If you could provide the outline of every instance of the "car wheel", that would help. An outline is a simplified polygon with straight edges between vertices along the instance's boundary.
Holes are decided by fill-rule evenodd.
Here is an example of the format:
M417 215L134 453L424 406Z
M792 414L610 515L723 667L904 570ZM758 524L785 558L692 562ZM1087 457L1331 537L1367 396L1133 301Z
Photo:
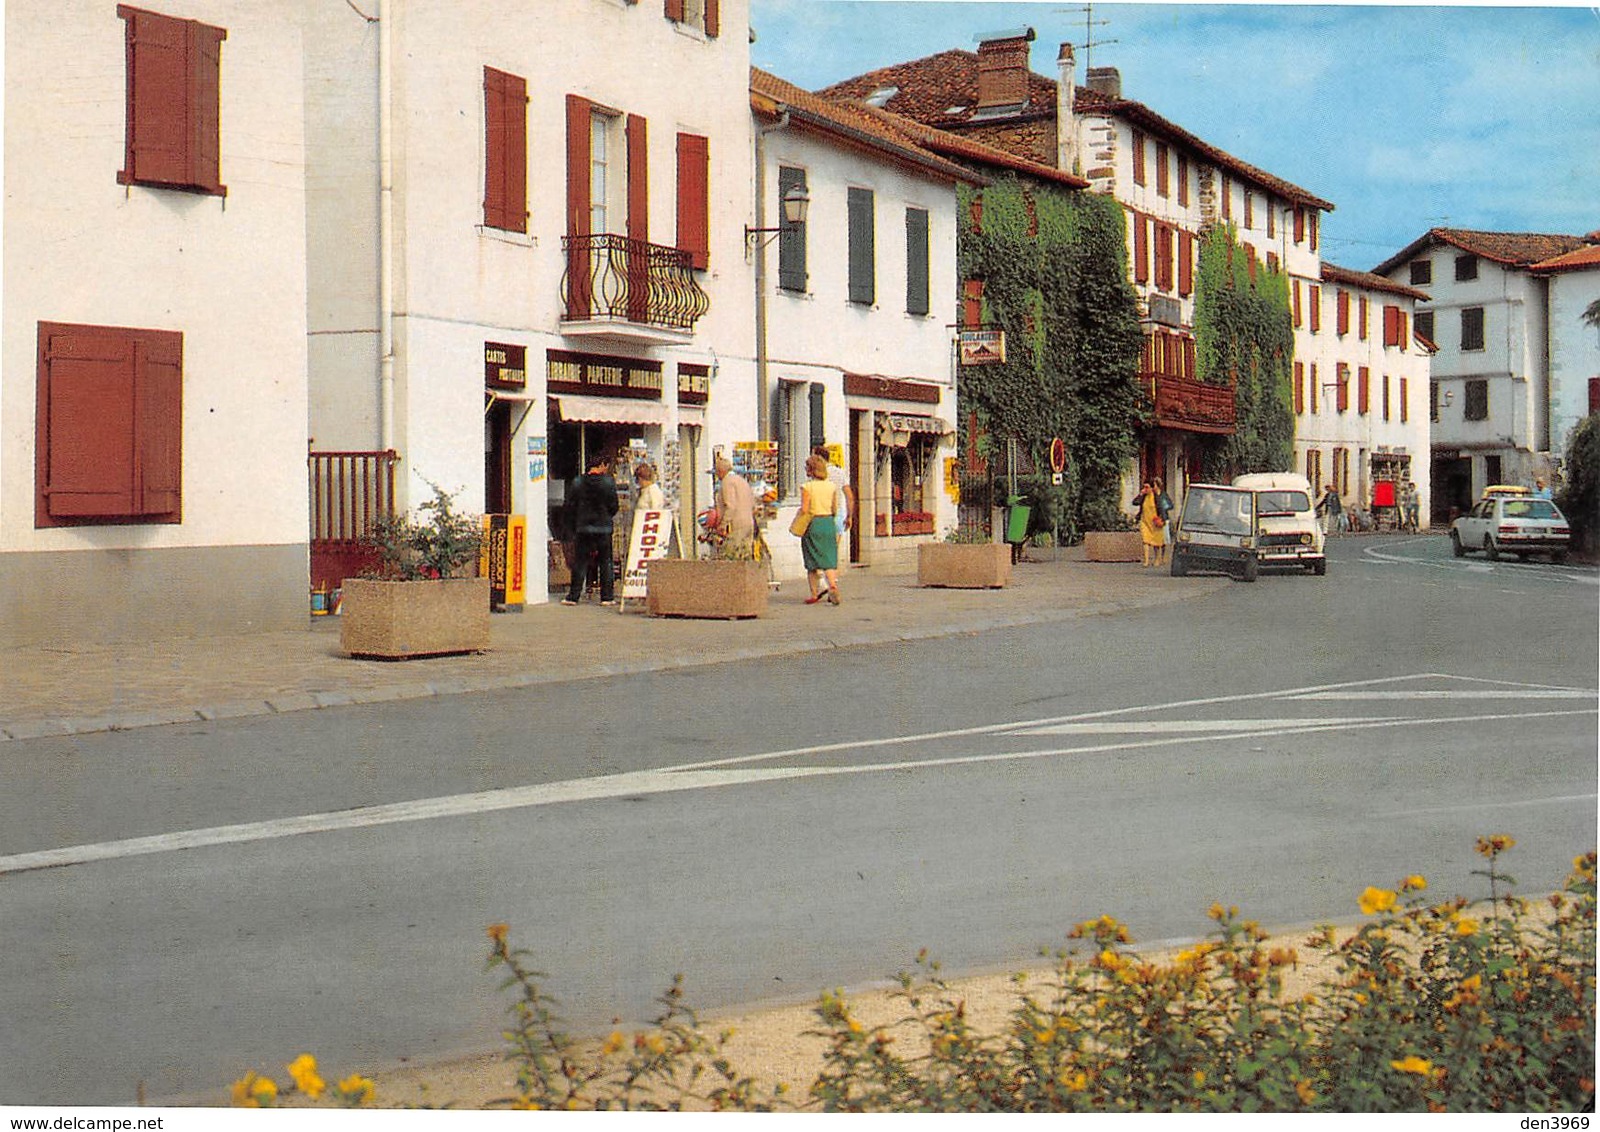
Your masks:
M1252 583L1256 581L1259 573L1259 561L1253 556L1245 558L1241 572L1241 581Z
M1187 575L1188 571L1188 565L1185 558L1182 554L1175 552L1172 557L1170 567L1170 574L1174 577L1183 577Z
M1526 562L1528 557L1527 552L1514 552L1519 562Z
M1565 564L1568 560L1568 551L1564 549L1552 552L1551 557L1552 564Z
M1492 561L1498 560L1499 556L1498 549L1492 536L1486 535L1484 541L1484 551L1486 558Z
M1459 532L1452 530L1450 533L1450 538L1453 556L1457 558L1464 557L1466 550L1460 539Z
M1326 558L1315 560L1311 568L1312 575L1321 577L1326 575L1327 567Z

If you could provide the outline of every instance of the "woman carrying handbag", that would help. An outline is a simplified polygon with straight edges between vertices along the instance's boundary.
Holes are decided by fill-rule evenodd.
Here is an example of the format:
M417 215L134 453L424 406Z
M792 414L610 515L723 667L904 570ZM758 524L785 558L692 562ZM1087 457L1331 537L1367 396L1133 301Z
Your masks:
M806 599L806 604L818 604L824 596L819 587L819 579L824 576L828 582L827 600L837 606L841 601L837 578L838 555L838 541L836 518L840 502L839 489L828 480L827 462L814 454L807 459L805 466L809 479L801 488L801 504L791 531L800 535L803 564L806 570L811 596Z

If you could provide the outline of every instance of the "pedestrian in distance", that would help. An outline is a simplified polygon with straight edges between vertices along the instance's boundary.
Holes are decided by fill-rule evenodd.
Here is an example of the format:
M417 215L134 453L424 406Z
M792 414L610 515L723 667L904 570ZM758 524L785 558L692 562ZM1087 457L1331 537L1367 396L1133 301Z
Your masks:
M615 572L612 543L614 519L619 509L619 499L615 482L611 475L611 457L600 455L591 460L589 470L573 480L567 494L567 505L575 541L575 553L571 568L572 577L568 593L561 604L574 607L581 601L593 570L597 576L602 606L614 606Z
M813 455L822 458L826 463L828 480L839 491L839 511L836 517L838 526L837 536L842 544L852 526L856 510L856 497L844 469L830 462L827 444L819 444L813 448ZM846 556L841 546L840 559Z
M1542 499L1551 499L1552 495L1551 490L1543 477L1536 477L1533 494L1535 498Z
M1332 534L1344 528L1344 514L1343 505L1339 495L1331 485L1324 485L1315 507L1315 512L1323 521L1325 534Z
M636 489L635 510L662 510L666 505L665 493L656 481L656 473L652 464L642 461L634 470Z
M839 541L837 531L836 515L842 503L842 493L828 478L828 462L820 456L814 454L807 458L805 466L809 479L802 487L799 515L809 519L801 536L802 559L811 593L805 604L816 604L825 597L834 606L841 604L837 573ZM821 585L825 577L826 589Z
M717 531L720 541L714 544L714 551L718 557L735 560L751 560L754 555L755 525L753 491L745 478L732 470L732 464L726 457L718 456L714 463L714 474L718 482L715 504L717 515Z
M1149 479L1142 482L1139 492L1134 501L1134 514L1138 521L1143 551L1142 566L1147 568L1158 564L1165 547L1165 520L1161 517L1157 491Z
M1163 479L1159 476L1152 479L1151 484L1156 496L1156 505L1161 524L1163 542L1157 551L1157 566L1165 564L1172 541L1172 514L1175 508L1172 499L1165 491Z

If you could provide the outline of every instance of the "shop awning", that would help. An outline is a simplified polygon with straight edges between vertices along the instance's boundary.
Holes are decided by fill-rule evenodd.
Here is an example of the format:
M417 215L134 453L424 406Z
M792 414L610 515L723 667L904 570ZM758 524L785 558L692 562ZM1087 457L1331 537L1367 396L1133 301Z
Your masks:
M953 432L951 426L939 418L916 414L888 414L888 426L892 431L901 432L922 433L936 435L945 435Z
M660 402L626 398L595 397L561 394L555 397L563 420L577 422L640 424L664 426L667 420L666 406Z
M537 401L536 396L527 392L490 388L485 388L485 416L498 401L521 408L511 429L513 434L519 431Z

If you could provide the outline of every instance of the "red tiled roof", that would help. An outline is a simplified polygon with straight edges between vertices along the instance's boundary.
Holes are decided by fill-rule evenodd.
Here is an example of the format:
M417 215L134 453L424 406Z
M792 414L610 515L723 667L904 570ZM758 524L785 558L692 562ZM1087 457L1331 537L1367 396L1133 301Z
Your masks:
M1583 247L1586 239L1579 236L1525 233L1508 233L1454 228L1434 227L1396 254L1374 268L1374 273L1385 274L1412 258L1420 251L1429 246L1446 245L1510 267L1527 268Z
M966 126L996 123L997 116L977 116L978 58L975 53L951 49L925 58L880 68L821 89L818 93L828 98L865 100L891 88L895 91L883 102L886 109L942 130L958 130ZM1079 86L1074 91L1075 104L1087 110L1126 117L1146 131L1186 146L1215 164L1294 203L1331 212L1335 205L1289 182L1216 148L1161 116L1140 102L1110 97ZM1016 117L1055 117L1058 83L1029 71L1027 81L1028 99L1016 112Z
M1354 287L1393 294L1421 301L1430 301L1430 296L1421 290L1396 282L1381 275L1344 268L1326 261L1321 262L1321 278L1327 282L1339 283Z
M974 184L986 184L986 178L936 152L912 135L924 132L917 124L871 108L826 99L760 70L750 68L751 109L772 116L786 112L801 126L832 135L851 144L865 146L890 157L946 179Z
M923 147L962 161L1021 172L1037 178L1048 180L1076 189L1089 187L1088 181L1069 172L1033 161L987 143L931 127L888 111L855 103L843 103L866 113L891 118L894 128L910 135Z
M1531 270L1542 274L1585 269L1600 267L1600 244L1590 243L1571 251L1542 261L1533 265Z

